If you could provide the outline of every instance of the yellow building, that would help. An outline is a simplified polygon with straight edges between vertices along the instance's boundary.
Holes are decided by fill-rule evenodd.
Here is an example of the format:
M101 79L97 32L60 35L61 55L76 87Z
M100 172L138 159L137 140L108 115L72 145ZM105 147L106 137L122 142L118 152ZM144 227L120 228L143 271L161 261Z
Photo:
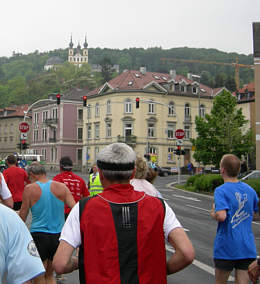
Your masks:
M19 129L19 124L23 121L24 115L24 111L28 110L28 105L20 105L22 106L8 107L1 109L0 110L0 158L4 158L10 154L14 154L15 152L19 153L22 151L18 145L23 139L26 143L30 144L30 137L29 132L22 135ZM29 125L31 120L29 116L29 121ZM23 137L20 136L23 135Z
M98 153L104 146L114 142L124 142L132 146L136 152L142 155L149 153L154 161L155 161L161 166L174 167L178 167L178 156L173 153L177 148L177 144L181 144L181 149L185 151L185 155L180 156L181 166L186 166L189 161L195 163L192 157L193 153L192 145L189 139L196 137L195 122L195 117L200 113L201 117L210 112L214 96L221 92L223 88L213 89L198 82L193 80L191 74L188 75L189 78L179 75L172 69L169 74L150 72L146 72L145 68L141 68L140 71L126 71L116 77L99 88L92 91L88 94L88 98L87 107L84 108L83 149L83 166L89 167L96 159ZM182 128L185 132L185 137L181 140L175 139L175 131ZM139 108L136 108L136 98L140 99L139 104Z

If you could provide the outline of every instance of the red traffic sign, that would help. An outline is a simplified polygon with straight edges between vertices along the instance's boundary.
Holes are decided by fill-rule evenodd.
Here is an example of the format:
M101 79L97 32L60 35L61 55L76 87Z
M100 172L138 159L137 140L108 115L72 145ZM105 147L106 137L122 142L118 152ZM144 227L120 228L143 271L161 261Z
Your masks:
M182 129L177 129L175 132L175 137L178 139L183 139L185 136L185 131Z
M19 125L19 131L23 133L25 133L29 131L29 124L26 122L21 122Z

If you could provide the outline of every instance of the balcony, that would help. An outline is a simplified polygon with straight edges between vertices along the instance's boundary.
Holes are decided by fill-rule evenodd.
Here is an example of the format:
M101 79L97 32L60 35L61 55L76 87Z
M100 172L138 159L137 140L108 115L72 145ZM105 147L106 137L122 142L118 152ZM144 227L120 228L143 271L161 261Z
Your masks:
M117 138L117 142L124 143L125 143L133 148L137 145L136 144L137 137L133 135L127 136L123 137L125 136L122 136L118 135Z
M58 123L58 118L48 118L44 120L44 123L48 125L48 126L55 125Z
M49 143L53 143L57 142L57 139L55 138L49 138Z
M192 119L190 115L185 115L184 119L184 123L191 123Z

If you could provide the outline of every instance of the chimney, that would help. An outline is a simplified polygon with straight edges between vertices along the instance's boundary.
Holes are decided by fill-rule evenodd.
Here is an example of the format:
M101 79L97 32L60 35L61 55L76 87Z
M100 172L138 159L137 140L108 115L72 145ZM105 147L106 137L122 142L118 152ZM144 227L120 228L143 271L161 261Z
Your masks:
M192 74L193 73L187 73L187 77L189 80L193 80L193 78L191 77L193 77Z
M145 66L141 66L140 69L141 74L145 75L146 73L146 67Z
M175 79L176 75L176 70L172 70L172 68L169 73L171 78L174 79Z

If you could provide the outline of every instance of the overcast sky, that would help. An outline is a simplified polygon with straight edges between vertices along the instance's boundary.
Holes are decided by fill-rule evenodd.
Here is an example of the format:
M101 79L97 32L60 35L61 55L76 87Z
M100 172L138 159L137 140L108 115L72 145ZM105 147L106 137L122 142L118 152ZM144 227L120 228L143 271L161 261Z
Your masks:
M122 49L132 47L161 47L165 49L178 47L213 48L228 52L236 52L246 54L253 53L252 32L252 22L260 22L260 0L148 0L70 0L2 0L0 6L1 10L0 25L0 56L11 56L13 51L28 54L36 50L45 51L68 47L71 33L75 45L83 43L86 33L89 47L114 48Z

